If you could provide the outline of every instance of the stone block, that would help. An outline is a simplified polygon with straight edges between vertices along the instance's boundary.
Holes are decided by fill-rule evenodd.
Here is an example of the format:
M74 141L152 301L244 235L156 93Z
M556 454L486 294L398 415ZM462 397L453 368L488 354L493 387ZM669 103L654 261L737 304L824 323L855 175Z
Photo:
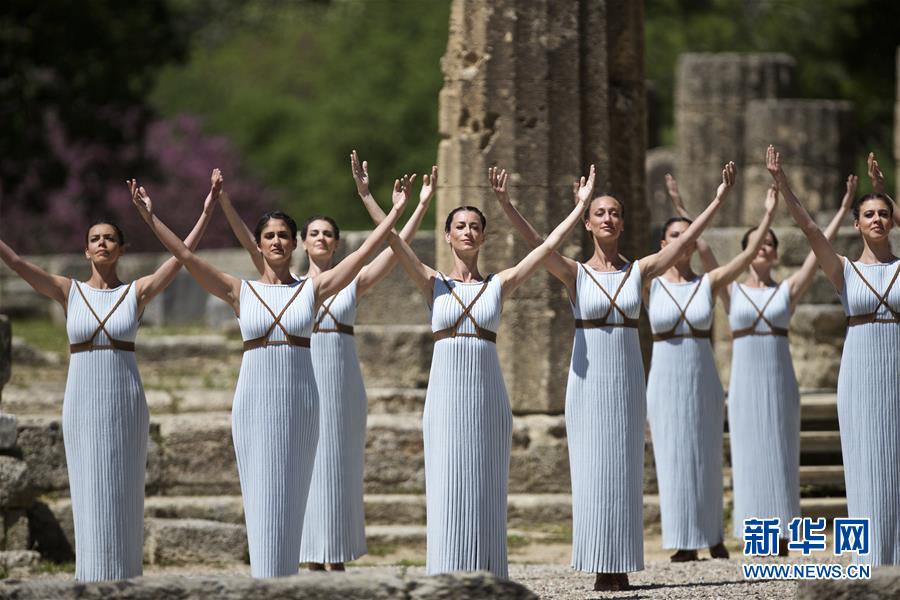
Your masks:
M366 386L383 387L419 388L427 386L431 363L433 343L431 328L427 323L412 325L361 325L356 328L357 350Z
M12 357L11 343L12 335L10 322L6 315L0 315L0 400L2 400L2 390L5 384L9 381L11 373ZM0 442L0 449L3 448L2 442Z
M227 413L198 413L194 414L158 416L162 454L162 461L159 485L162 492L167 495L202 494L231 494L240 493L231 429L231 416Z
M424 491L425 482L422 429L420 417L410 415L370 414L368 418L364 480L366 493L416 493Z
M173 565L182 564L247 562L249 557L248 553L246 531L243 525L196 519L165 519L147 518L144 524L144 562L153 565Z
M28 508L35 496L35 491L32 486L26 462L13 456L0 455L0 511L15 508Z
M29 540L29 525L26 511L23 509L10 510L0 511L0 524L2 524L2 531L0 531L0 550L7 551L26 550L30 549Z
M17 435L17 420L14 415L0 411L0 451L9 450L13 449L16 445Z

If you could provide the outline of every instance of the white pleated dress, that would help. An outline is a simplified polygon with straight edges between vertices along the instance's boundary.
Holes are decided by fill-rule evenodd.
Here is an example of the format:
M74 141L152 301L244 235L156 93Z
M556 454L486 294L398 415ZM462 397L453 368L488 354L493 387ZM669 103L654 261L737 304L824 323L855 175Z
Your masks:
M453 327L460 335L435 341L423 418L427 511L427 573L486 570L500 577L508 576L506 525L508 479L512 424L511 410L494 342L476 336L476 324L489 332L497 332L501 314L501 280L490 276L486 283L464 283L437 277L434 283L431 317L432 330L436 332ZM470 307L471 319L464 316L461 302Z
M144 487L149 424L148 410L134 352L110 348L110 338L133 344L139 324L137 295L133 285L107 289L96 289L73 280L68 298L66 327L70 344L80 344L90 340L100 348L71 354L63 405L63 432L75 530L76 556L75 579L82 581L113 580L140 576L142 572Z
M735 283L731 287L729 322L734 336L728 400L728 411L733 493L734 500L732 524L734 538L743 538L743 520L753 518L779 518L781 522L781 537L788 538L788 525L793 518L800 516L799 471L800 408L799 391L790 352L787 334L790 318L790 287L783 283L773 288L754 288Z
M647 412L651 429L658 484L664 548L690 550L714 546L723 540L723 474L722 470L724 413L723 390L715 365L710 340L714 301L708 275L691 282L675 283L656 278L651 283L648 312L655 339L647 388Z
M365 522L363 494L363 474L367 412L367 400L353 333L357 303L357 283L355 279L351 284L324 302L318 314L312 336L311 353L319 396L319 437L303 528L300 562L339 563L354 560L366 553Z
M572 485L573 539L572 567L583 572L619 573L643 570L643 514L642 493L646 400L644 370L636 325L641 305L641 275L637 263L631 263L624 271L598 272L585 265L578 266L574 311L576 326L567 390L565 411ZM607 325L600 327L578 327L578 321L605 319Z
M251 575L256 578L286 576L297 574L303 522L318 437L319 421L319 400L309 348L286 344L287 334L308 339L312 331L314 316L314 288L311 282L305 284L294 300L290 301L302 283L275 285L243 281L240 294L240 329L245 343L268 335L272 345L244 351L232 412L232 429L243 500L250 555ZM279 325L272 324L282 312Z
M895 279L900 268L900 261L884 264L853 263L843 258L845 283L841 298L845 312L849 317L875 313L875 322L849 326L843 350L837 389L839 419L849 517L870 519L870 555L858 557L860 561L878 565L900 565L900 280ZM875 292L886 298L886 303L880 302Z

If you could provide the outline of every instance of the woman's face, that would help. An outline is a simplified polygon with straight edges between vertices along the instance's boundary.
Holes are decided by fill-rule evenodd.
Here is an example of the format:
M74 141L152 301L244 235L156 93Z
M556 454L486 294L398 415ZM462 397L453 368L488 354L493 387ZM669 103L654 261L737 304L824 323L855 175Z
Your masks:
M859 218L854 221L854 226L867 241L878 242L883 241L888 235L893 225L892 212L892 208L883 200L876 198L865 201L859 206Z
M601 196L593 200L590 205L587 218L585 222L585 227L597 240L610 239L617 239L624 229L624 218L622 214L621 206L617 200L610 196Z
M293 238L291 230L287 223L282 220L273 218L268 221L261 232L258 247L265 259L272 263L278 263L286 260L289 261L293 251L297 246L297 241Z
M762 244L752 262L752 266L763 267L769 267L778 261L778 253L775 240L771 232L767 232L765 239Z
M329 222L323 219L317 219L308 224L306 236L303 241L303 245L305 250L311 258L320 258L329 260L333 257L339 242L333 227Z
M87 237L87 245L85 249L85 256L93 263L98 264L114 264L124 252L124 248L121 244L117 233L113 225L102 223L93 226L89 229Z
M463 253L478 250L483 243L485 238L485 233L481 221L481 217L473 211L460 210L454 214L450 226L450 231L445 233L445 239L457 253Z
M677 221L670 224L665 233L664 239L660 243L660 248L665 248L668 244L673 242L683 235L686 230L690 227L689 223L682 221ZM685 247L681 256L681 258L685 258L689 260L692 256L697 247L696 242L693 242Z

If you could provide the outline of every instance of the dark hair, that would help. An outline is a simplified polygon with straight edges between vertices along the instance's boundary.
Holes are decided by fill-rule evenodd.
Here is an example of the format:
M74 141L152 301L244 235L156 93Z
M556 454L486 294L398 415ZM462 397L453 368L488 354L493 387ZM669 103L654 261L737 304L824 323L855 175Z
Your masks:
M620 212L620 216L623 220L625 217L625 207L624 202L610 194L604 193L593 197L590 202L585 209L583 216L583 220L588 220L590 213L591 208L594 202L599 199L605 197L609 197L616 201L619 206Z
M741 240L741 246L742 250L747 248L748 243L750 235L756 230L756 227L752 227L746 231ZM769 229L767 233L771 235L773 239L774 248L777 250L779 242L777 237L773 230Z
M97 225L108 225L113 228L117 236L119 245L124 246L126 242L124 234L118 225L109 220L103 219L99 219L89 226L85 233L85 245L89 245L89 240L90 230Z
M281 211L269 211L262 215L257 223L254 232L254 238L258 245L261 241L261 235L263 230L270 220L276 219L285 222L288 226L292 234L292 237L295 241L297 237L297 225L293 218Z
M870 200L880 200L893 212L893 204L890 198L886 194L880 193L870 193L858 198L853 202L851 210L855 220L858 220L860 215L860 208L863 203Z
M335 239L340 240L340 231L339 227L334 219L328 216L322 215L315 215L308 218L304 223L300 231L301 240L305 241L309 227L314 221L321 220L328 222L333 230Z
M486 217L478 207L468 206L460 206L453 209L448 215L445 222L445 233L449 233L450 231L454 215L459 212L474 212L479 216L481 223L482 229L486 229Z
M690 225L694 222L690 219L685 217L676 216L668 219L662 228L660 239L660 241L665 240L666 235L670 226L681 221Z

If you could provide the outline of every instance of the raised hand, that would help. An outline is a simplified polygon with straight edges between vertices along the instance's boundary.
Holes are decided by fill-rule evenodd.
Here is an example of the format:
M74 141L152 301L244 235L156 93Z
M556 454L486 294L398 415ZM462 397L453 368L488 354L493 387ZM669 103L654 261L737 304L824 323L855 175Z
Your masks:
M367 161L360 162L359 158L355 149L351 153L351 168L358 193L362 198L370 195L369 183L370 181L368 171Z
M395 180L393 188L392 199L393 206L398 212L402 212L410 195L413 180L415 177L415 173L411 176L405 174L402 178Z
M135 179L125 182L129 186L132 196L132 201L135 206L143 218L147 219L152 216L152 202L144 187L139 187Z
M573 183L573 192L576 200L574 201L587 204L592 200L593 191L595 182L595 167L592 163L590 167L589 174L587 178L583 176L577 181Z
M675 210L680 216L687 217L687 212L683 200L680 195L676 179L671 174L667 173L665 175L665 180L667 192Z
M494 193L498 200L503 204L510 202L507 186L508 180L508 174L506 170L495 166L488 169L488 176L489 182Z
M210 194L214 200L218 199L223 187L224 181L223 177L219 168L214 168L211 175L211 185Z
M717 198L724 199L736 182L736 167L734 162L730 161L724 165L722 172L722 182L717 189Z
M884 193L885 189L885 180L884 175L879 165L874 152L870 152L867 157L868 175L872 183L874 193Z
M766 210L769 214L773 213L777 206L778 200L778 188L777 184L773 183L768 189L767 194L764 205Z
M426 173L423 177L422 186L419 197L420 203L427 207L436 192L437 186L437 181L438 169L436 165L433 165L430 174Z
M849 210L855 199L858 186L858 177L851 174L847 178L845 195L842 197L841 208L845 210Z
M776 181L785 174L782 168L780 158L780 153L776 151L773 145L769 145L766 152L766 167L772 176Z

